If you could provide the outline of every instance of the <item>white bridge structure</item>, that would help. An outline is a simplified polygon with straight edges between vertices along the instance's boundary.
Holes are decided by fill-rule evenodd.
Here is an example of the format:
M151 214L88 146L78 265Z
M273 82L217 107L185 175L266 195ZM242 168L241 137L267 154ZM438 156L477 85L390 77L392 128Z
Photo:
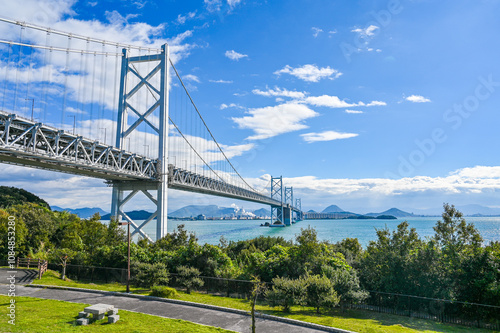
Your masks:
M112 189L112 216L128 222L133 228L133 234L153 240L144 230L145 225L156 220L156 240L166 235L167 219L168 188L243 200L268 205L272 208L272 226L290 225L303 217L300 198L294 201L292 188L283 187L282 177L271 179L270 195L255 189L239 174L221 144L217 142L191 97L171 58L169 45L146 47L117 43L60 31L0 17L0 23L7 36L0 41L0 121L0 162L103 179ZM157 209L144 221L135 221L126 214L124 206L142 192Z

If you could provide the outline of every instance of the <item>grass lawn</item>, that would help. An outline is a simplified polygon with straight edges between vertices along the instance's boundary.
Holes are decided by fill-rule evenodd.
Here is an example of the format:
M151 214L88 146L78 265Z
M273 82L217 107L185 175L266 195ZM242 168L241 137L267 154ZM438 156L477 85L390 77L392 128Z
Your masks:
M361 310L350 310L345 313L341 313L338 309L328 312L324 312L318 316L312 308L300 307L293 307L291 313L288 314L266 305L256 305L257 311L268 314L349 330L362 333L409 332L478 332L491 332L493 331L441 323L434 321ZM250 303L248 300L224 297L194 292L189 294L178 290L179 295L176 299L193 302L213 305L250 311ZM118 284L93 284L79 283L71 281L61 281L58 272L48 271L41 280L35 280L34 284L38 284L67 286L110 291L125 291L125 286ZM130 288L133 293L148 295L150 291L138 288Z
M187 332L200 333L233 332L224 329L200 325L181 320L164 318L122 310L119 310L120 319L117 323L111 324L107 324L107 318L96 322L86 326L76 326L77 313L81 311L89 304L72 303L54 300L49 300L27 297L16 297L16 325L14 326L7 322L7 308L10 298L6 296L0 295L0 332L109 332L162 332L183 333Z

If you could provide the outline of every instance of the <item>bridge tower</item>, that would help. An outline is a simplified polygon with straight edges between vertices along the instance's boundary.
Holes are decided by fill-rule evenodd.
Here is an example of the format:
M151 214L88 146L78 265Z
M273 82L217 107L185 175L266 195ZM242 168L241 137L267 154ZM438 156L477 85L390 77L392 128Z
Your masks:
M293 222L293 209L290 208L294 205L293 196L293 187L285 187L285 200L286 206L284 209L284 221L285 225L291 225Z
M122 52L122 57L116 141L116 147L124 151L125 140L130 138L133 133L138 131L138 126L144 124L152 130L158 139L158 177L156 181L112 181L113 190L111 215L120 220L125 219L134 229L130 236L138 234L145 238L152 240L143 230L144 226L156 218L156 240L161 238L167 233L167 200L168 178L168 141L169 119L169 89L170 67L169 49L166 43L159 54L136 56L129 56L125 48ZM143 222L138 224L124 212L123 206L141 191L156 206L156 210ZM138 98L137 93L144 90L152 96L154 100L151 106L144 103L134 103L134 97ZM146 75L142 75L136 68L142 63L148 63L148 69L154 67ZM158 115L158 124L147 117L154 113ZM129 87L129 83L133 79L139 83ZM136 120L129 124L129 115ZM156 197L149 192L156 191Z
M283 195L282 176L279 177L271 177L271 198L281 202L281 206L271 206L271 222L270 227L285 227L283 216Z
M301 199L299 198L298 197L295 201L295 207L297 210L297 221L299 221L303 220L303 213L301 207Z

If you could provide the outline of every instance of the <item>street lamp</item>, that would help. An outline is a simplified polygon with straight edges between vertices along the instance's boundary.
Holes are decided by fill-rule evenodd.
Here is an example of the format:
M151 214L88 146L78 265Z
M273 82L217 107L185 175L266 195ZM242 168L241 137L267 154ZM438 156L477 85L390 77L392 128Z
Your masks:
M76 115L68 115L68 117L72 117L74 118L73 127L73 135L75 135L76 121Z
M130 235L130 222L119 222L119 224L120 226L127 225L127 236L128 240L127 259L127 279L126 292L129 293L130 291L130 244L131 240Z
M34 98L25 98L25 100L30 100L32 101L31 116L31 121L35 120L34 119Z

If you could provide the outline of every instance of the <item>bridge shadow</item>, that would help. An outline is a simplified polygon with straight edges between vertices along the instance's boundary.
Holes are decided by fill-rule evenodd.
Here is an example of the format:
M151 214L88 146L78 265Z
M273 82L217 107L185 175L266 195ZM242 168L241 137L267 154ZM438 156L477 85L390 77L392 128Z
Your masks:
M15 283L18 284L28 284L38 277L38 270L34 269L18 269L0 268L0 281L2 281L2 283L7 283L11 275L15 275ZM10 272L16 272L14 273L8 273Z

